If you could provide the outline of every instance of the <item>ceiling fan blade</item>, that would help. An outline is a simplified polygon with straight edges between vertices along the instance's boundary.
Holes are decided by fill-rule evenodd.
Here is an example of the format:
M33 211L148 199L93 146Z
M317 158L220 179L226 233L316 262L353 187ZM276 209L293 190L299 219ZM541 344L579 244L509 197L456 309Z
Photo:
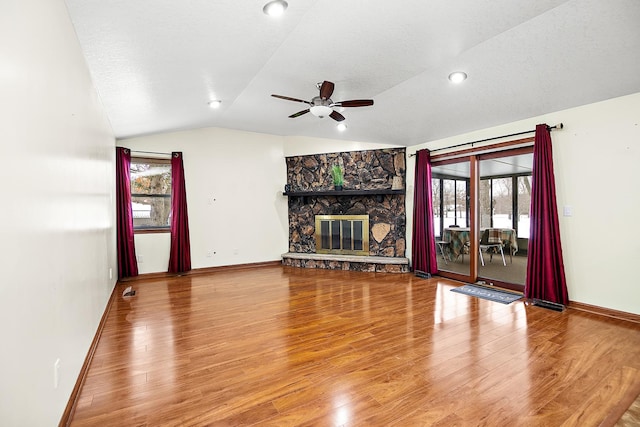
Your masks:
M345 117L336 111L333 111L330 115L330 117L339 122L344 121L345 119Z
M321 86L320 89L320 97L323 99L329 99L333 93L334 89L334 83L333 83L329 81L324 81Z
M356 107L369 106L374 104L374 100L368 100L364 99L362 100L352 100L336 102L334 105L336 106L349 107Z
M309 109L305 109L307 110L302 110L287 117L291 118L295 118L305 114L309 112L311 110Z
M308 104L310 104L310 102L303 100L295 98L279 95L273 94L271 96L282 99L296 102L300 102Z

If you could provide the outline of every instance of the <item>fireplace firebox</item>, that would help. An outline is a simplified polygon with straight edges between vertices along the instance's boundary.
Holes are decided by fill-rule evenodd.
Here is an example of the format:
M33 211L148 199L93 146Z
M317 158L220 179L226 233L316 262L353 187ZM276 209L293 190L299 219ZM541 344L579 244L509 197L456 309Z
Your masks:
M369 215L315 215L315 228L316 252L322 254L360 255L365 256L369 255Z

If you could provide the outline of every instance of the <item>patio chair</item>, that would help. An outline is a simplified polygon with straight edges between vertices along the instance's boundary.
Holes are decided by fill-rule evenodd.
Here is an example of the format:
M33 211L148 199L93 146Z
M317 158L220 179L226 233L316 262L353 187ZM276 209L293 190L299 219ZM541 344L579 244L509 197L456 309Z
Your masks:
M450 242L442 240L437 240L435 243L439 248L445 264L448 264L447 259L451 260L449 253L450 253Z
M493 251L499 250L501 254L504 266L506 267L506 261L504 255L503 247L503 243L500 237L499 229L487 229L483 232L479 247L479 253L482 266L486 266L485 265L483 257L483 252L490 252L490 262L492 261Z

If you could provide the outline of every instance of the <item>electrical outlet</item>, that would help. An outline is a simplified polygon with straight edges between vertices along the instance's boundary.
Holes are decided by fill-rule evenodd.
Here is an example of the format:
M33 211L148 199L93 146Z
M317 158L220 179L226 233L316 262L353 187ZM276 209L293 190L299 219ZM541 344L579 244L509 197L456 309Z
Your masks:
M58 357L54 363L54 388L56 388L57 390L59 383L59 376L60 364L60 360Z
M138 263L143 263L143 257L142 255L138 255L137 258Z
M207 251L206 256L208 257L212 257L212 251Z
M239 251L236 247L233 251L233 253L234 255L238 255Z

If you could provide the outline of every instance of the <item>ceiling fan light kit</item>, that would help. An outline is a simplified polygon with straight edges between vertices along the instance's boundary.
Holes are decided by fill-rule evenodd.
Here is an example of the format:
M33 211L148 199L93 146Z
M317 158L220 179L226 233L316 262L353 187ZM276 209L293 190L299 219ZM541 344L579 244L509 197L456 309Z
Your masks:
M334 110L332 108L326 105L315 105L311 107L310 108L310 112L317 117L323 118L324 117L331 114Z
M280 95L272 94L273 97L295 102L301 102L309 105L309 108L300 111L289 116L289 118L296 118L310 112L315 116L321 118L328 116L338 122L343 122L345 118L337 109L343 110L346 107L360 107L373 105L375 101L368 99L343 101L335 102L330 98L333 93L335 85L329 81L324 81L317 84L320 94L309 101ZM347 129L345 125L341 130Z

